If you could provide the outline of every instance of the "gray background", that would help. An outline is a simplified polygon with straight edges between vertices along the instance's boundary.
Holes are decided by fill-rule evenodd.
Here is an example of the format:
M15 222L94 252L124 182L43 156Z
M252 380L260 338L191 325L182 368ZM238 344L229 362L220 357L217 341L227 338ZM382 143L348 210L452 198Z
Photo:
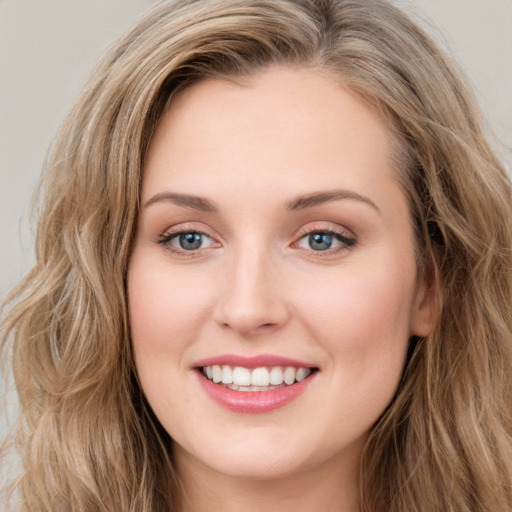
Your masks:
M48 148L58 127L96 61L121 34L138 19L150 4L148 0L0 0L0 287L0 302L7 292L30 267L33 261L33 232L29 217L29 204ZM505 162L511 169L512 157L512 0L396 0L416 17L421 17L430 32L466 70L476 90L481 104L497 136ZM15 399L11 393L7 398L10 417L15 413ZM5 420L0 416L0 438L5 430Z

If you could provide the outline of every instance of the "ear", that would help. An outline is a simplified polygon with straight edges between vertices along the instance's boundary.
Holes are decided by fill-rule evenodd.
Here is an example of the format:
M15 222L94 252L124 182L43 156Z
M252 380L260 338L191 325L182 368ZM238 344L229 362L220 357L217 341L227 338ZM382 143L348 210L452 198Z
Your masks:
M417 288L415 299L413 302L413 308L411 312L410 323L410 334L419 337L425 337L433 330L435 323L436 316L437 298L436 290L433 281L425 275L421 280Z

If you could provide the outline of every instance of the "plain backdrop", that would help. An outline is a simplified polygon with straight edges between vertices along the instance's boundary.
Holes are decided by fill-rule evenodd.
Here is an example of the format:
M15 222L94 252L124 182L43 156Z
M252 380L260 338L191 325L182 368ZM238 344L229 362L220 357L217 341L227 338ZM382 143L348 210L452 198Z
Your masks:
M46 152L53 139L58 127L95 63L121 34L134 23L152 3L147 0L0 0L0 303L8 291L30 267L33 261L33 229L29 217L29 203L41 171ZM512 0L395 0L425 24L432 35L465 69L476 90L478 98L498 138L506 165L512 169ZM7 396L9 416L13 416L16 408L14 394ZM0 416L0 438L6 429L6 420Z

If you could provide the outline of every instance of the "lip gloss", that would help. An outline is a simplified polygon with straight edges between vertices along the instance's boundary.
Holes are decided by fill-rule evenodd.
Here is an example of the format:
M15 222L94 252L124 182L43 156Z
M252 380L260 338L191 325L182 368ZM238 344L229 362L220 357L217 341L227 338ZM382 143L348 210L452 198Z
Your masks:
M289 385L268 391L236 391L212 382L199 372L197 372L200 383L203 389L215 402L231 411L241 413L262 413L269 412L284 406L292 401L302 394L313 379L315 375L314 373L309 376L300 382Z
M201 387L211 399L221 406L231 411L239 413L263 413L275 410L286 405L300 396L314 379L316 372L313 372L304 379L299 382L269 390L261 391L241 391L231 389L221 384L214 383L202 374L201 367L220 365L238 366L250 369L261 367L285 366L292 366L296 368L316 368L310 364L296 360L273 355L262 355L250 357L245 357L228 354L201 360L195 364L196 371Z

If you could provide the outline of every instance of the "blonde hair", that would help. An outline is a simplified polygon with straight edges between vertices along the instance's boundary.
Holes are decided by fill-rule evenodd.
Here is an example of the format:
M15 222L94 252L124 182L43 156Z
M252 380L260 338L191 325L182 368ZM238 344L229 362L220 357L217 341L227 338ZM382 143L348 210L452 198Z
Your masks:
M474 101L451 64L433 42L399 10L382 0L179 0L158 4L101 62L63 125L43 180L44 198L37 236L37 264L12 293L2 332L4 354L12 350L14 374L21 406L16 438L25 471L15 483L23 511L124 512L168 512L176 507L179 482L173 467L170 438L153 415L139 388L132 356L126 302L125 277L138 210L141 172L151 135L174 95L190 84L209 77L233 78L251 75L271 65L305 66L325 71L373 105L386 117L399 142L398 176L409 199L417 237L418 267L430 278L438 307L438 323L430 336L414 341L412 354L395 398L371 432L361 463L361 511L505 512L512 509L512 193L510 180L484 138Z

